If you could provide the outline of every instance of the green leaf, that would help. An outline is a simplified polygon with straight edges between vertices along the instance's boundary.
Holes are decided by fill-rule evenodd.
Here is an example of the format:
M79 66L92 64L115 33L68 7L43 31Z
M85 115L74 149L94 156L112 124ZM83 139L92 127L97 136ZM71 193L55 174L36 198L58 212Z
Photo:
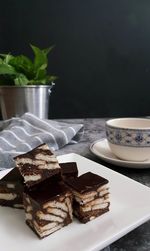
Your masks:
M18 75L14 80L15 85L18 86L23 86L27 85L29 81L26 77L26 76L22 74L18 74Z
M3 62L7 64L9 64L10 60L15 57L10 54L0 54L0 55L3 59Z
M53 45L45 49L43 49L43 51L47 56L49 52L50 54L50 50L51 52L55 46Z
M0 53L0 56L4 58L9 54L6 54Z
M44 52L44 50L42 50L35 46L31 45L31 47L34 53L34 68L36 72L40 67L44 67L44 69L46 69L48 61L47 58L47 53Z
M19 55L19 56L14 57L9 61L9 65L10 64L19 72L23 73L29 78L33 78L34 76L34 67L32 61L27 57L23 55Z
M17 72L14 68L13 66L12 68L12 66L8 64L3 63L1 64L0 65L0 74L8 74L12 75L12 74L16 75L17 73Z
M52 82L58 78L55 76L50 76L42 79L36 79L38 80L33 79L35 80L30 80L28 84L31 85L52 85Z
M56 76L52 76L47 73L48 59L48 53L55 47L53 46L45 49L41 49L33 45L31 45L31 47L34 53L34 58L33 63L31 59L24 55L14 56L10 54L0 54L0 84L4 83L5 84L21 86L24 85L29 85L33 84L38 85L43 84L43 85L47 84L51 85L53 81L57 78Z
M55 81L55 80L59 78L56 76L50 75L46 77L46 79L47 83L51 83Z
M46 69L43 69L39 68L36 73L35 80L39 80L45 78L46 78L47 74Z

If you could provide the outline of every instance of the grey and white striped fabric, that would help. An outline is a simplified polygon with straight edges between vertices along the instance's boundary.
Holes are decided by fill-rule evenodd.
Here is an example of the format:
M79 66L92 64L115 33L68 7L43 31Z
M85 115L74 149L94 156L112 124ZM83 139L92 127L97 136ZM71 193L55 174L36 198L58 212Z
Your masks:
M0 123L0 170L3 170L5 168L10 168L14 166L13 157L23 153L31 150L35 147L43 143L47 143L52 150L57 150L70 143L76 143L79 139L83 132L83 124L70 124L59 122L52 120L42 120L34 115L30 113L26 113L20 117L14 117L8 120L2 121Z

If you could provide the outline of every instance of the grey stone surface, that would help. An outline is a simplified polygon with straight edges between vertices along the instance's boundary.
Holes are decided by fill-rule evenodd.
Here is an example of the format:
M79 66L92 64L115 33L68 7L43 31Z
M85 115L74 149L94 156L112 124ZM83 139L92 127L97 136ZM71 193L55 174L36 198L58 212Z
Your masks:
M78 144L72 145L68 145L62 149L61 149L55 153L58 155L70 153L75 153L79 154L99 163L104 165L133 179L137 181L150 187L150 169L134 169L114 166L102 161L91 153L89 148L91 143L96 140L101 139L99 138L105 137L105 120L107 119L71 119L69 120L59 120L64 122L68 121L68 123L83 123L84 125L84 134L82 138ZM148 221L123 237L117 241L110 245L110 251L150 251L150 221ZM137 200L138 198L138 193L137 195Z

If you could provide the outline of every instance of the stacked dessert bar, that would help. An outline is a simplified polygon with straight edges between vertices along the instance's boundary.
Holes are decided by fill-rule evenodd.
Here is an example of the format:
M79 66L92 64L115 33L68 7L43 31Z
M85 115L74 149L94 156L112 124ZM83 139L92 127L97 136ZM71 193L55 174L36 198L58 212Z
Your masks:
M50 151L49 147L45 144L43 144L29 152L15 157L16 166L20 172L24 180L26 187L23 194L23 200L25 211L26 218L26 222L35 232L41 238L42 238L52 233L66 225L72 222L72 194L66 185L61 183L61 168L55 155Z
M16 166L19 170L22 176L27 187L29 188L35 185L40 183L48 178L49 178L57 174L59 175L61 173L61 169L55 156L50 150L48 146L49 145L43 144L29 152L18 156L14 158L15 162L16 162Z
M16 167L0 180L0 205L26 209L25 210L26 224L41 238L43 238L67 225L72 222L73 214L83 223L85 223L108 211L110 206L109 195L108 180L90 172L84 174L78 177L78 171L76 162L63 163L59 163L55 155L46 144L42 144L31 151L15 157Z
M24 193L24 203L26 219L26 222L40 238L42 238L56 231L72 222L72 194L64 184L48 181L49 182L45 182L37 188L33 190L29 190Z
M106 212L109 211L110 202L109 201L109 193L108 180L102 177L90 172L84 174L79 177L72 179L71 177L67 182L67 183L70 187L72 190L74 197L74 202L73 206L74 214L81 222L85 223L96 218L97 217Z

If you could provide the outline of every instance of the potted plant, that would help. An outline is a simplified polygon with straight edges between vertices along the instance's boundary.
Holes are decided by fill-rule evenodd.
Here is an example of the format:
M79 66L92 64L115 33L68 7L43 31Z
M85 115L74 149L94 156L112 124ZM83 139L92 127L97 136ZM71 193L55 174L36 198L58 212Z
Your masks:
M41 118L48 118L49 98L50 92L51 94L51 89L54 84L53 82L57 76L49 75L47 71L48 61L48 54L53 50L53 46L45 49L41 49L33 45L31 45L32 50L34 54L33 60L26 56L22 55L15 56L10 53L8 54L0 54L0 99L1 111L3 119L7 119L13 116L19 116L26 112L31 112Z

